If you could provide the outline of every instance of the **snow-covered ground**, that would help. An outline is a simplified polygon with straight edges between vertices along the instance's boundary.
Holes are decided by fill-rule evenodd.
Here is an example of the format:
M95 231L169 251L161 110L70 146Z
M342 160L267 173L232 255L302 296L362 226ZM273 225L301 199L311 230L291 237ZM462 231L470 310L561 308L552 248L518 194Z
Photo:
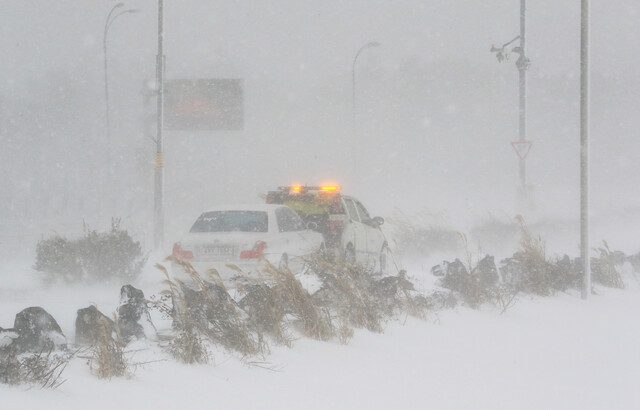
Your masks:
M627 274L628 289L623 291L597 288L597 294L585 302L576 294L561 294L547 298L521 297L515 306L503 314L490 307L477 311L462 307L433 314L424 321L409 317L388 323L381 335L358 329L348 345L302 338L295 341L292 348L271 345L271 354L265 357L242 360L221 350L213 352L213 364L192 366L183 365L171 360L152 342L136 342L128 347L134 375L127 379L100 380L91 374L86 359L75 358L62 375L66 382L55 390L0 385L0 407L4 409L105 409L120 408L197 409L201 408L276 409L326 409L330 408L351 409L427 408L452 409L640 409L640 287L635 276ZM105 313L114 311L118 303L119 284L88 286L44 286L22 266L3 266L0 272L3 286L0 290L0 326L11 327L15 313L28 306L41 305L56 318L69 339L73 341L76 310L94 303ZM149 266L136 284L149 296L160 288L160 273ZM408 272L424 287L431 287L429 275L418 267Z

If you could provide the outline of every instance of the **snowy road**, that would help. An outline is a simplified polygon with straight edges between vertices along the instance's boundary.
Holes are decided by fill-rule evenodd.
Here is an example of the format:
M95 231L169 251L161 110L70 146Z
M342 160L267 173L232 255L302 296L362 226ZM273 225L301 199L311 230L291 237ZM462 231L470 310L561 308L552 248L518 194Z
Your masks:
M503 316L491 309L475 311L465 308L442 312L424 321L408 318L405 323L389 322L383 335L358 330L348 346L300 339L290 348L272 346L272 354L256 365L248 365L222 352L214 352L215 364L195 366L181 365L169 360L137 366L132 379L101 381L91 375L85 360L75 359L64 373L65 383L54 391L0 386L3 409L110 409L115 408L202 409L206 408L245 409L387 409L391 408L488 409L640 409L640 293L636 282L626 291L599 289L600 294L585 302L576 295L560 295L549 298L523 298ZM117 303L117 287L89 287L20 289L27 283L15 282L0 293L0 325L11 326L14 313L30 304L39 303L57 317L64 332L72 338L76 309L95 302L105 313L114 310ZM142 362L166 356L152 346L133 355L132 362Z

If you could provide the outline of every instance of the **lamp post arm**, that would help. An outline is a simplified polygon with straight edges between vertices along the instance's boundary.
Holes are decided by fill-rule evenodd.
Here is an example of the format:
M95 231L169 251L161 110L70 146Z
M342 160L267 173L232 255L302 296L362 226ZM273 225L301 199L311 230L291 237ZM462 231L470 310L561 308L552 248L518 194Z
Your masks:
M511 44L517 40L521 38L519 34L518 36L517 36L513 39L506 43L502 45L502 48L504 48Z
M377 42L371 42L364 45L359 49L354 58L352 66L352 99L353 123L354 133L355 131L355 125L356 101L355 103L356 97L356 80L355 69L357 60L360 54L367 48L376 47L381 44Z
M125 14L132 13L136 13L140 10L136 9L129 9L127 10L121 11L121 12L117 14L109 21L106 28L108 32L108 30L113 22L119 17Z
M111 17L115 10L120 7L124 6L124 3L119 3L115 5L114 5L108 14L106 19L105 22L103 40L104 47L106 50L106 40L107 36L108 28L110 24Z

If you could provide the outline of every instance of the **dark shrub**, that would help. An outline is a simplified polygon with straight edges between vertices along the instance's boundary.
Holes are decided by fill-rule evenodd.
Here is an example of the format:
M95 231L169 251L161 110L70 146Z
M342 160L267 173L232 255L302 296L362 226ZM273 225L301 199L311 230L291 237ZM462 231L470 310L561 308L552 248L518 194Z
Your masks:
M452 292L448 291L435 291L430 294L426 296L418 295L415 299L416 305L420 308L424 310L437 311L447 309L452 309L456 307L458 303L458 300Z
M458 259L452 262L445 261L440 265L435 266L431 269L433 274L440 277L439 285L453 291L449 293L437 292L422 300L430 309L454 308L457 303L457 297L470 307L476 309L486 302L490 302L500 308L503 313L514 304L519 290L510 278L507 282L501 282L493 256L487 255L469 269Z
M471 268L471 273L459 258L451 262L444 261L440 267L436 266L431 269L433 273L441 272L442 276L439 282L440 286L459 293L464 301L472 308L478 308L481 304L487 300L487 287L480 272L477 268Z
M133 338L141 339L145 337L145 327L150 330L155 328L151 320L145 297L143 291L130 285L125 285L121 287L120 296L120 305L117 309L118 317L118 325L123 343L129 343Z
M572 261L569 256L565 254L562 258L557 259L551 268L551 284L554 289L564 292L570 289L576 289L580 287L582 282L582 274L580 266L580 259L578 258Z
M52 280L61 279L68 282L84 281L97 282L109 280L114 278L128 281L136 277L141 271L147 259L143 256L140 244L132 239L127 231L120 229L120 223L119 219L113 219L110 232L86 231L84 237L76 240L70 240L58 236L41 241L37 244L35 269L48 275L47 279Z
M82 268L79 262L75 243L61 237L57 236L49 239L39 241L36 247L36 262L34 267L36 270L45 272L51 276L47 279L54 279L58 278L68 282L73 282L82 280L83 274Z

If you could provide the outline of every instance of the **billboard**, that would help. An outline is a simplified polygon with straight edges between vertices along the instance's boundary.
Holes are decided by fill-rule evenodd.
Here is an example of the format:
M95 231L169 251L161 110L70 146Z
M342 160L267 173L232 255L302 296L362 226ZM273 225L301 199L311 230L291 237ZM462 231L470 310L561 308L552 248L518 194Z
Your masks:
M241 79L176 79L165 81L164 90L164 130L242 130L243 126L243 84Z

